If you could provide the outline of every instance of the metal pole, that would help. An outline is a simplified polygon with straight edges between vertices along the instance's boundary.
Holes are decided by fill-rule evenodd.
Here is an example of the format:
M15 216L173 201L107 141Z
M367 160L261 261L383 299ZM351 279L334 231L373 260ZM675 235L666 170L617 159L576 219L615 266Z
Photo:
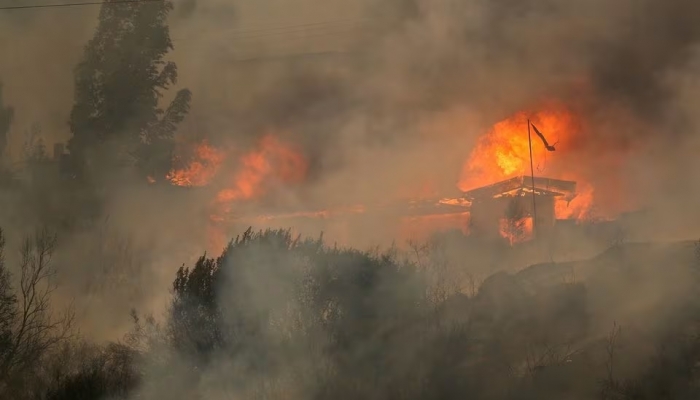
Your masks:
M528 132L529 152L530 156L531 176L532 191L533 211L533 236L537 237L537 223L536 200L535 188L534 173L534 167L532 149L531 133L531 129L530 125L531 125L529 117L527 121L528 127Z

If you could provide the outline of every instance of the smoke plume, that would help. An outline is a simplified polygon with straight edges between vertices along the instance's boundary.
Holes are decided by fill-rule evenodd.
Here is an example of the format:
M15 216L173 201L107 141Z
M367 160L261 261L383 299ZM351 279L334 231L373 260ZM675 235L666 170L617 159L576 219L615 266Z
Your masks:
M193 143L205 139L219 147L245 153L272 131L302 154L308 165L304 181L280 185L249 207L262 214L286 210L321 210L338 206L367 205L419 196L422 192L445 197L458 195L457 186L464 164L479 138L499 121L521 111L533 111L552 101L569 107L582 126L564 160L590 182L601 205L619 211L640 207L661 208L659 219L690 233L700 190L696 177L699 121L695 111L698 103L700 4L692 0L557 1L553 0L437 0L301 0L293 2L274 0L247 0L234 3L222 0L178 0L170 22L175 51L168 56L179 65L179 85L193 91L193 108L177 134ZM66 121L73 101L73 71L96 24L97 8L85 8L0 11L0 75L5 103L15 108L16 116L10 132L8 157L18 161L30 126L40 124L47 145L70 138ZM159 237L145 268L166 268L155 250L187 242L200 249L206 246L207 213L215 194L206 188L196 194L157 193L129 184L113 184L103 213L139 246L152 246L149 236ZM325 228L332 240L363 246L391 243L400 233L390 218L367 218L336 225L294 220L298 228L313 233ZM235 175L236 165L220 174ZM243 224L233 226L231 231L240 231ZM167 260L171 269L180 263Z

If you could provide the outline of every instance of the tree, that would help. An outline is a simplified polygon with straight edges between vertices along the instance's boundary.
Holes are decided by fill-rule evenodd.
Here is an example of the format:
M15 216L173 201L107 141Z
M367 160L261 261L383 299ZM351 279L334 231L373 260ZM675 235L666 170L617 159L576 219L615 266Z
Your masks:
M67 145L79 173L85 173L88 166L94 173L95 168L134 165L145 175L164 176L170 168L174 145L173 136L178 124L183 120L189 109L191 94L186 88L178 91L173 100L165 110L159 107L159 102L166 90L177 81L177 68L174 62L165 61L165 56L173 47L166 19L173 6L170 1L157 2L134 2L126 4L107 4L102 7L96 33L86 46L84 58L75 71L75 102L69 119L73 136ZM105 0L110 3L116 0Z
M45 398L49 400L93 400L109 398L114 399L124 399L138 385L138 375L135 366L136 352L129 347L121 344L111 343L103 347L89 346L87 354L82 359L76 372L59 377L54 385L48 389Z
M9 106L5 106L3 103L3 87L0 82L0 157L2 157L7 144L7 135L9 131L10 126L14 117L14 109Z
M367 398L371 392L380 398L397 388L408 370L375 379L399 363L393 356L404 351L416 332L411 325L426 314L425 287L413 266L394 259L390 253L379 255L347 249L326 248L321 240L295 238L288 229L254 232L250 229L229 244L220 257L216 259L201 257L192 268L180 268L173 285L173 298L167 323L168 337L176 353L193 363L194 375L213 367L223 379L215 384L217 389L237 394L241 391L274 390L255 386L262 378L269 382L293 382L297 385L318 388L318 398L338 398L342 392L350 398ZM231 369L220 370L216 364L223 358L233 362ZM266 391L265 396L277 397Z
M9 274L4 264L0 262L0 316L3 320L0 324L3 340L0 349L0 394L7 389L11 378L21 377L26 369L30 368L48 352L63 342L71 334L73 315L70 309L60 315L52 314L51 304L52 294L56 287L52 278L56 272L51 261L56 243L56 237L46 231L41 231L25 239L20 254L18 290L16 295L10 283ZM4 237L0 231L0 255L4 249Z
M0 230L0 356L7 354L12 346L12 321L14 321L17 314L16 309L17 299L15 295L11 284L10 275L5 266L4 259L4 253L5 239L2 230Z

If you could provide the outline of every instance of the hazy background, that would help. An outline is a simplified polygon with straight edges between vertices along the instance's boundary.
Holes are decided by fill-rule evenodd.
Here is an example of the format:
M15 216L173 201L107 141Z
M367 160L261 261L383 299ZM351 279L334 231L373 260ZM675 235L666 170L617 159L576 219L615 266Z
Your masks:
M323 209L336 204L366 204L412 196L425 190L444 196L457 195L456 184L476 139L496 122L518 111L537 110L544 101L557 100L572 108L584 127L564 158L595 185L598 202L615 210L651 206L668 228L667 238L695 235L700 187L697 180L700 120L696 113L700 84L699 3L691 0L593 0L589 1L455 0L298 0L179 0L169 22L175 49L169 56L179 67L179 86L193 90L193 106L178 134L248 149L264 134L271 131L300 148L310 167L304 183L280 189L253 205L262 212L273 209ZM47 146L70 138L67 122L73 99L73 70L96 26L97 6L59 9L0 11L0 79L4 85L5 103L14 106L16 117L9 135L10 160L19 161L32 124L39 124ZM165 288L174 268L198 255L208 245L206 209L213 194L205 190L188 194L151 190L135 184L121 184L111 192L105 212L106 227L129 239L133 249L147 248L141 270L154 287ZM386 221L376 218L329 226L317 221L294 221L294 228L314 235L325 229L331 240L362 247L391 244L400 230ZM115 316L136 305L157 310L167 296L165 289L152 290L116 307ZM96 238L64 238L66 249L82 248ZM76 272L91 268L88 263L74 262ZM67 251L67 258L80 260L79 251ZM16 5L20 1L0 0L0 5ZM161 255L176 247L178 254ZM232 233L246 228L232 225Z
M323 203L352 195L368 200L428 181L443 193L452 189L473 142L493 122L551 99L561 99L578 110L587 128L579 143L577 163L585 163L592 177L612 166L642 195L657 194L678 169L688 170L688 157L677 157L679 148L692 153L684 141L693 141L694 117L692 109L697 60L697 29L692 19L697 6L688 1L593 1L584 3L561 1L305 1L301 2L263 1L224 2L195 0L178 2L170 22L175 49L170 58L178 63L180 86L191 88L195 97L192 110L181 130L182 135L231 138L241 145L273 128L292 136L303 148L312 165L306 201ZM30 125L40 123L47 145L71 137L65 120L72 103L72 73L95 26L97 7L4 11L1 17L3 59L0 68L8 103L17 109L11 135L11 155L17 160Z

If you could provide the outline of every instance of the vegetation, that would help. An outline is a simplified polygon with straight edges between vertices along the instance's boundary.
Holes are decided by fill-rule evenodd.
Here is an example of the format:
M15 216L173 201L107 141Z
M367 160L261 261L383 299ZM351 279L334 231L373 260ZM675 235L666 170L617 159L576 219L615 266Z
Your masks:
M101 9L97 30L75 72L75 101L70 117L70 163L57 168L40 139L38 127L33 129L25 153L29 181L19 188L0 182L0 195L17 195L3 204L18 221L7 216L8 234L0 230L0 399L96 400L109 399L441 399L607 399L644 400L700 398L700 303L697 298L700 248L683 243L662 254L618 241L600 257L577 264L578 279L572 266L554 263L534 266L517 273L504 272L501 265L478 266L483 249L460 234L437 236L404 252L397 249L373 252L327 245L322 238L295 238L290 230L246 231L213 258L206 254L173 272L165 315L142 315L134 309L130 328L120 341L97 342L79 334L70 292L80 286L86 298L104 292L132 298L150 290L145 251L126 237L99 225L106 173L127 171L144 184L146 176L163 176L170 168L175 130L187 113L192 95L185 89L178 91L166 108L159 105L166 91L176 84L177 67L165 59L172 46L166 19L173 7L169 1L116 4ZM14 109L3 104L0 89L0 154L4 147ZM414 1L401 1L380 10L408 18L419 12ZM62 237L72 237L79 245L60 247ZM522 234L523 225L508 227L514 236ZM139 291L129 292L128 282L139 282ZM48 227L26 234L27 225ZM87 265L78 274L73 264Z
M22 221L28 225L46 226L67 233L87 231L104 217L103 208L110 195L108 186L124 182L114 177L137 178L139 182L146 182L147 177L164 178L171 168L175 131L190 109L191 92L180 88L167 103L163 99L177 82L177 65L166 59L173 46L166 19L173 8L172 2L131 2L127 4L112 4L102 7L94 36L85 47L83 58L76 67L74 103L68 121L72 136L68 143L69 155L55 159L43 142L41 129L35 124L26 135L24 158L27 167L22 171L26 179L18 179L3 165L0 169L0 182L13 214L8 218ZM0 155L7 141L7 133L14 114L13 108L4 105L0 85Z
M159 104L164 93L169 87L177 82L177 65L173 62L165 61L165 56L173 47L166 19L173 6L170 1L158 2L139 2L102 7L99 17L99 24L92 40L87 44L83 61L77 67L75 73L75 101L70 117L70 125L73 135L68 145L76 172L83 176L107 170L112 171L116 167L135 166L144 178L149 175L161 177L166 175L171 166L174 131L188 111L191 95L188 89L179 90L166 109L160 108Z
M396 251L378 254L327 246L319 239L300 239L287 230L247 231L230 243L218 258L200 257L192 266L179 268L174 278L171 304L164 319L146 318L133 314L134 326L122 342L97 346L70 335L70 315L56 319L49 311L52 237L43 232L24 242L19 290L14 292L9 271L3 264L1 289L3 389L24 395L16 398L80 399L125 398L341 398L401 398L554 399L570 397L596 399L680 399L698 396L696 364L700 361L697 301L673 308L665 326L624 331L619 324L606 334L595 334L595 296L602 297L599 283L565 282L529 287L519 274L496 273L485 280L471 296L463 290L436 288L435 266L423 261L421 266Z
M5 235L0 231L0 379L0 393L5 394L27 392L32 385L36 366L41 364L45 356L50 353L70 337L72 325L72 313L69 308L61 312L52 308L52 294L56 287L53 281L55 271L52 261L55 244L55 236L43 231L25 239L20 250L20 259L18 268L17 287L13 287L11 275L4 262L5 250Z

